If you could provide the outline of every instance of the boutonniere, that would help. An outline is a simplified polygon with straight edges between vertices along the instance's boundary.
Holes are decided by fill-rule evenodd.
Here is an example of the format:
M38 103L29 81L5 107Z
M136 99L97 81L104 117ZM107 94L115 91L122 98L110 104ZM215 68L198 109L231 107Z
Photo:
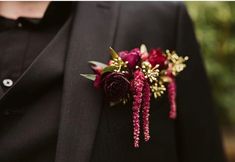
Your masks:
M185 61L189 59L186 57L177 56L176 52L167 50L164 53L160 48L152 49L148 52L145 45L141 45L141 48L136 48L130 51L125 51L117 52L110 48L111 58L107 65L96 61L89 61L95 74L80 74L90 80L94 81L94 87L103 89L107 101L112 105L120 103L124 104L132 100L133 122L133 129L134 147L139 147L140 125L140 111L142 116L142 125L144 133L144 140L148 142L150 138L149 127L149 115L151 94L156 99L162 95L167 89L170 105L169 118L174 119L176 118L176 89L175 76L186 67Z

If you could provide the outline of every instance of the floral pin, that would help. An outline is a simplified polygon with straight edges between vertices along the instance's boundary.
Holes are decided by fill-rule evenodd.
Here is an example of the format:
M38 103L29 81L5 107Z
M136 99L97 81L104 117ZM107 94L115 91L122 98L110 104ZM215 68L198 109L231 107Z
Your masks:
M93 81L94 81L94 88L102 88L108 101L112 105L122 102L124 104L129 101L133 102L132 108L133 114L133 129L134 147L139 147L140 125L140 112L142 112L142 125L144 133L144 140L148 142L150 138L149 125L149 116L151 95L153 95L155 99L161 96L167 89L170 105L169 118L174 119L176 118L176 89L175 76L186 67L185 61L188 61L188 56L184 57L178 56L173 50L172 52L168 50L164 53L160 48L152 49L148 52L145 45L141 45L141 47L133 49L130 51L126 51L116 52L110 47L111 59L107 65L96 61L89 61L95 74L80 74L84 77Z

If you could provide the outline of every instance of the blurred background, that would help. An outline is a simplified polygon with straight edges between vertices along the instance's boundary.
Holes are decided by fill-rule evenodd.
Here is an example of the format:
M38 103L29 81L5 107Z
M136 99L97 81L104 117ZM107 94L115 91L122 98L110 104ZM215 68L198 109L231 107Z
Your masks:
M206 2L185 2L188 9L190 15L194 23L197 38L201 46L201 50L203 55L204 61L209 79L211 84L216 109L219 117L219 121L221 128L224 142L224 146L227 157L229 162L235 162L235 2L214 2L208 1Z

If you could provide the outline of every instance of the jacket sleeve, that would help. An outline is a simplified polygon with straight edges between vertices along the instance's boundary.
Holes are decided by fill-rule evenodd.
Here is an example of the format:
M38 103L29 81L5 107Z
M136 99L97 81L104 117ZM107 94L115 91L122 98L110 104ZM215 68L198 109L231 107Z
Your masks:
M178 76L177 81L177 94L178 116L176 123L176 134L177 148L180 162L225 162L224 155L222 145L221 138L217 123L216 115L215 111L213 107L209 86L200 52L199 46L196 40L192 23L190 18L184 5L180 3L178 13L177 27L176 50L180 55L188 55L189 59L186 69Z

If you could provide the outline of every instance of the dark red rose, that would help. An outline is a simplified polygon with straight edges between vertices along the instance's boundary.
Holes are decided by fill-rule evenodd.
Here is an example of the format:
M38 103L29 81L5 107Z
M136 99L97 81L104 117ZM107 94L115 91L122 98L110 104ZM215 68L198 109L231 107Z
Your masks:
M119 52L119 55L124 62L128 61L126 62L128 62L128 67L131 69L133 69L137 64L140 58L140 50L137 48L134 49L129 52L127 51L123 51Z
M150 63L153 67L157 65L158 63L159 67L160 68L164 68L166 64L166 59L167 59L165 55L163 54L161 49L159 48L155 49L151 49L149 53L149 57L148 59Z
M126 78L124 74L115 72L114 72L105 76L103 80L104 91L107 97L110 101L118 101L123 98L125 97L128 92L130 88L130 83L127 78Z

